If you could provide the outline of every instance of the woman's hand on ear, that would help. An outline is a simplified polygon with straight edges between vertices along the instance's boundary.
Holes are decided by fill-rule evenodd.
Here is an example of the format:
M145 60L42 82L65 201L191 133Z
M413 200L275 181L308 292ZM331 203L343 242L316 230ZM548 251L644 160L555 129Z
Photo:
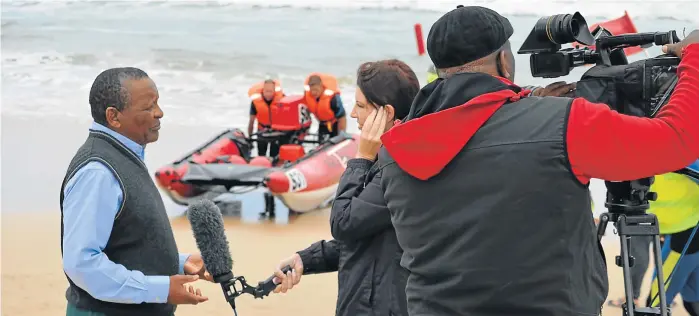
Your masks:
M381 137L385 130L388 123L389 116L384 105L372 111L372 112L367 118L362 128L356 158L366 159L374 162L382 144L381 141Z

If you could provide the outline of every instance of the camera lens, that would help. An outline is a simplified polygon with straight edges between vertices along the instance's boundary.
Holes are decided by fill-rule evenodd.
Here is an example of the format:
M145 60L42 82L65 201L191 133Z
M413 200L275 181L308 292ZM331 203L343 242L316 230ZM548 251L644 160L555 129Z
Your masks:
M572 20L571 15L567 14L562 15L555 15L551 17L548 21L547 29L549 38L549 40L557 44L562 44L570 42L574 40L572 32Z
M586 45L594 45L595 40L588 28L586 21L578 11L573 14L561 14L542 17L537 21L527 38L519 49L518 54L547 53L552 53L561 49L561 45L575 42Z
M585 42L585 40L581 40L580 35L589 33L587 23L580 13L576 12L575 14L565 14L553 15L547 18L546 19L545 32L547 39L553 43L558 44L572 43L576 41L581 42Z

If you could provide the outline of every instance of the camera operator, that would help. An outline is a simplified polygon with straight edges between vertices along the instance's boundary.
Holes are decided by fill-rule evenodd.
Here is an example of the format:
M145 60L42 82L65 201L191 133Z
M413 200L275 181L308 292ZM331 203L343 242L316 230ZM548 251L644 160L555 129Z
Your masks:
M513 84L515 64L509 41L514 29L507 19L487 8L460 6L434 22L427 39L428 52L441 77L422 88L405 120L382 136L383 147L379 154L382 187L403 254L400 264L410 271L406 289L409 315L599 315L608 290L605 261L593 222L588 187L591 177L620 182L681 169L699 157L699 43L699 32L695 31L679 44L662 48L682 58L679 68L679 82L668 104L652 119L621 115L604 104L595 104L579 98L529 96L529 92Z

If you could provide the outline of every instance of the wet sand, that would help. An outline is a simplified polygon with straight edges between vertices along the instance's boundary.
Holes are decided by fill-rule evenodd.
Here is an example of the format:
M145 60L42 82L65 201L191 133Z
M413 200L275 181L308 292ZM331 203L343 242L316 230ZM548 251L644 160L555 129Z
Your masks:
M64 296L67 282L61 268L59 215L56 211L23 213L3 214L2 225L2 316L33 315L64 315L66 304ZM262 222L255 224L245 223L235 218L226 218L226 231L234 261L234 273L245 276L249 283L253 284L268 277L278 261L320 239L331 238L328 223L328 211L307 214L291 220L288 226ZM333 315L337 292L337 280L335 272L322 275L306 275L297 287L286 294L273 294L263 300L255 300L247 294L236 300L239 316L294 315ZM199 280L196 284L209 297L209 301L196 306L180 306L176 315L234 315L225 301L218 285ZM610 289L609 299L619 297L623 292L623 286L621 269L613 265L614 256L618 253L618 242L610 239L605 245L609 267ZM174 217L172 223L179 248L182 253L198 251L189 224L184 217ZM603 316L621 315L621 309L604 307ZM673 309L673 315L686 316L686 312L679 306ZM644 284L644 294L648 291L649 273Z
M60 237L60 216L55 213L35 213L3 215L2 220L2 316L35 315L65 315L66 301L64 297L67 282L61 268ZM328 216L327 211L307 215L292 221L292 225L277 225L269 223L249 224L234 218L226 218L226 231L234 261L233 272L238 275L244 275L251 285L269 277L280 260L322 238L331 238L327 223ZM306 276L298 288L284 295L271 295L263 300L256 300L247 294L236 300L238 315L258 316L287 314L304 315L333 315L337 291L337 281L335 272L330 274ZM199 280L196 284L210 300L197 306L180 306L176 315L234 315L225 301L220 286ZM188 221L183 217L173 218L172 223L180 252L198 252Z

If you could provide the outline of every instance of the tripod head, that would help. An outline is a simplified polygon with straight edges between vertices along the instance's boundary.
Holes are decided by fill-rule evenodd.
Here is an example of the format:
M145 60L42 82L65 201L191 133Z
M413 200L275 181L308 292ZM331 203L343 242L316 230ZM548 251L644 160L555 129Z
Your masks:
M649 201L653 201L657 200L657 192L650 192L650 188L654 181L654 177L650 177L629 181L615 182L609 181L605 181L607 192L605 206L613 216L623 214L636 215L645 214L650 206Z

